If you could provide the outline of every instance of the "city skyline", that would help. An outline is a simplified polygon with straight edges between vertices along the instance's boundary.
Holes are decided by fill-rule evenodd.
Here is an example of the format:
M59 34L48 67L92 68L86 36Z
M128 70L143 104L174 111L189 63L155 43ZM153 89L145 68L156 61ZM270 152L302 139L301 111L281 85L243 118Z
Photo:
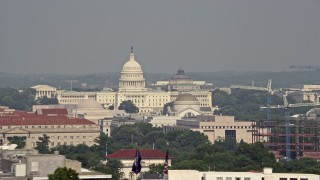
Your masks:
M120 2L98 1L91 2L85 1L36 1L30 0L17 2L7 1L0 1L0 57L1 63L0 72L25 73L89 74L107 72L119 72L129 57L130 47L133 46L136 57L144 72L167 73L175 73L180 65L188 72L246 71L287 71L290 65L319 65L320 45L320 25L317 20L320 15L318 1L294 1L290 0L280 1L196 1L136 1Z

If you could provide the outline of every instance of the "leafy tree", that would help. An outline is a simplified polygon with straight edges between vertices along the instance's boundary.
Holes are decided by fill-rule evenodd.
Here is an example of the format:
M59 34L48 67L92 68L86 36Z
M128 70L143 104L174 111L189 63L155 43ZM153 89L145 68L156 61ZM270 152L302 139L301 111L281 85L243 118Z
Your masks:
M49 149L50 137L45 134L43 134L43 137L39 137L39 141L36 142L37 147L36 145L35 149L36 149L40 152L38 153L44 154L48 154L50 153Z
M149 165L149 171L146 173L155 174L163 174L164 166L164 164L153 164Z
M98 153L101 157L105 156L106 152L104 151L106 151L106 147L108 139L108 136L104 133L100 133L100 136L98 137L94 140L96 144L91 147L93 150L94 148L94 151L98 152Z
M93 170L112 175L112 179L120 179L120 169L124 168L123 167L123 165L119 160L115 159L108 159L107 163L106 165L100 164L92 168Z
M49 174L48 177L49 180L79 180L79 174L74 170L70 168L69 169L65 167L60 167L55 170L54 174Z
M14 137L9 137L7 138L10 143L11 144L15 144L17 145L17 149L21 149L25 147L26 145L26 137L24 136L12 136Z
M47 96L45 96L41 98L38 98L36 101L37 104L42 105L59 104L57 103L59 103L57 98L48 98Z
M208 166L206 164L203 160L193 159L189 160L184 160L178 163L174 166L174 169L189 169L202 171L206 171L208 170Z
M0 104L14 109L23 110L29 111L32 110L32 105L36 104L35 103L34 98L35 94L35 90L29 88L27 89L18 90L11 88L0 88Z
M114 110L114 105L112 105L107 108L110 110Z
M137 113L139 112L139 108L136 106L135 105L131 100L126 100L128 101L122 101L118 109L121 110L125 110L126 113Z
M165 104L164 105L163 109L162 114L165 115L168 113L168 107L172 108L173 106L173 102L169 102Z

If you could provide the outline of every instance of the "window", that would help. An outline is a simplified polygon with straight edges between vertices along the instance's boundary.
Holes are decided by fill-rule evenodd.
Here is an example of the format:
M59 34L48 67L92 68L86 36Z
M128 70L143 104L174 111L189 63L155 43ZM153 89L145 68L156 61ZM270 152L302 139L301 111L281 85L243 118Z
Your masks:
M70 139L73 139L73 136L70 136Z
M216 180L223 180L223 177L216 177Z
M241 178L240 177L236 177L235 180L241 180Z
M250 178L249 177L245 177L244 180L250 180Z
M237 141L236 140L236 130L225 130L225 140Z
M226 177L226 180L232 180L232 177Z
M51 142L51 146L54 146L54 142Z

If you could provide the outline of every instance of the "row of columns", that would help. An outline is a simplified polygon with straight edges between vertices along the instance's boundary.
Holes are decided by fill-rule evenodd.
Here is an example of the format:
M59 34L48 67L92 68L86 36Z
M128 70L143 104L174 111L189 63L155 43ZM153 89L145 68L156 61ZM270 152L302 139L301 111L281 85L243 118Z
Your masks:
M145 82L143 81L124 81L126 82L121 82L121 87L145 87Z

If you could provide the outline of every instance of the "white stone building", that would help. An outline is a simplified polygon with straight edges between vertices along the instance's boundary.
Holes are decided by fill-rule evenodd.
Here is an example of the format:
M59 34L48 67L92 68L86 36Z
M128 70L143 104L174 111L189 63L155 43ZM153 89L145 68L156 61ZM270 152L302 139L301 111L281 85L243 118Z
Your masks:
M113 105L114 107L118 107L122 101L131 100L139 109L141 113L159 113L163 107L166 103L174 101L178 96L181 93L177 91L164 91L154 90L146 88L142 69L140 65L135 58L133 51L131 49L130 57L128 61L124 64L121 72L121 76L119 80L119 91L104 90L97 92L85 92L65 91L61 91L57 92L57 98L60 104L76 104L80 103L83 99L93 99L102 104L108 106ZM207 90L203 90L199 89L199 90L187 92L196 97L199 102L200 107L212 107L212 96L211 92Z
M30 88L35 90L36 92L35 99L44 97L45 96L49 98L53 98L55 97L57 92L57 88L51 86L45 85L35 85L37 86L30 87Z

